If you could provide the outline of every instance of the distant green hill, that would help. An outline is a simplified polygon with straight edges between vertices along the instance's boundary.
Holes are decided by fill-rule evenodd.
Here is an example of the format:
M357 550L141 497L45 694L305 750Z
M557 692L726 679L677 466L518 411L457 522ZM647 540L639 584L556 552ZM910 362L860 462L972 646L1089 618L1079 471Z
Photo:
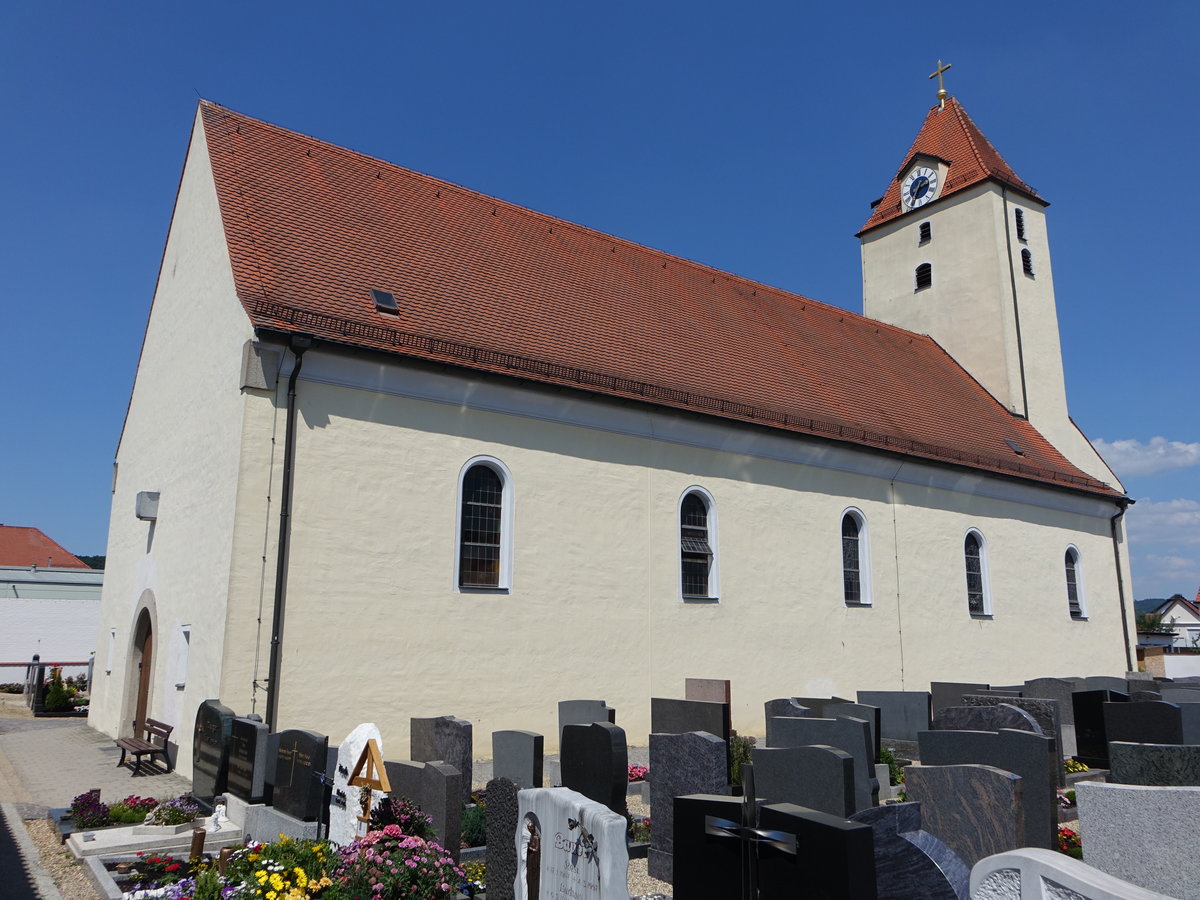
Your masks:
M1151 612L1166 602L1166 598L1147 598L1149 599L1135 600L1134 607L1136 613Z

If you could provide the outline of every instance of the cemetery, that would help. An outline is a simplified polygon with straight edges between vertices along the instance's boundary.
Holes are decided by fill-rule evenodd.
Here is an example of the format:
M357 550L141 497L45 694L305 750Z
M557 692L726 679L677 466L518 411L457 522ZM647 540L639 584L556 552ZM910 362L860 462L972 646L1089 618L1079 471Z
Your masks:
M64 842L110 898L480 897L495 900L643 900L725 898L990 898L995 897L1200 898L1194 864L1200 818L1200 680L1168 681L1130 672L1126 677L1035 678L1016 685L934 682L928 691L860 691L856 697L765 697L760 735L740 735L731 728L732 682L688 678L681 697L649 697L652 731L630 737L604 700L564 700L558 705L560 753L547 755L545 735L518 729L493 732L489 747L476 744L471 722L451 715L411 720L409 747L395 747L374 723L364 721L343 738L295 728L272 733L263 722L209 699L194 714L192 791L181 798L101 798L99 790L83 793L60 816ZM138 790L148 791L173 761L154 758L123 762Z

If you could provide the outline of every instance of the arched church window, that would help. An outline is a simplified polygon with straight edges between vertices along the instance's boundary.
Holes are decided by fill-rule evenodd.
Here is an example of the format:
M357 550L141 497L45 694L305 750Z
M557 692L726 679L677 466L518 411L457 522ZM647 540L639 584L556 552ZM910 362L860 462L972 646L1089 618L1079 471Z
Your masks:
M923 263L915 269L915 289L917 291L931 287L932 283L932 267L930 263Z
M682 596L686 599L717 599L716 574L716 529L715 508L711 496L701 489L690 489L683 497L679 509L680 531L680 571Z
M844 602L848 605L871 605L869 551L868 536L865 518L859 510L851 509L843 514L841 526L843 589Z
M1018 240L1023 242L1026 241L1025 220L1023 210L1018 208L1014 212L1016 232Z
M927 222L919 224L919 245L923 245L929 243L931 240L931 223Z
M1022 249L1021 254L1023 271L1025 275L1033 277L1035 273L1033 269L1032 256L1031 252L1027 249Z
M988 579L986 548L982 535L977 530L970 530L964 540L964 555L968 605L971 616L986 616L991 614Z
M506 589L510 586L512 499L509 473L498 460L481 458L468 462L460 476L460 500L458 514L458 561L457 581L460 588L473 589Z
M1068 605L1071 619L1082 619L1087 617L1083 606L1082 577L1079 554L1076 548L1068 547L1064 557Z

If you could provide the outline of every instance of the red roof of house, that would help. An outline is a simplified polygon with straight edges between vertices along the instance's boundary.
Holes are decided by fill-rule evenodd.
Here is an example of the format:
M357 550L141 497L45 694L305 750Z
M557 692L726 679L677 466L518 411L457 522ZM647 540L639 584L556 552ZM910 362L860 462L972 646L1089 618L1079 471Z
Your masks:
M952 97L946 100L944 108L935 105L929 112L917 136L905 157L904 165L891 182L859 234L864 233L907 212L901 205L901 180L916 155L934 156L948 164L947 177L938 199L988 180L996 181L1046 205L1036 191L1018 176L978 128L958 101ZM921 214L927 214L928 210L920 210Z
M1072 466L1031 424L1008 413L930 338L582 227L202 102L201 111L238 294L255 327L271 331L309 333L322 340L711 415L1116 496L1116 491ZM370 291L374 288L394 293L400 314L378 313ZM1024 450L1020 457L1004 443L1008 439Z
M61 568L90 568L84 562L69 552L36 528L29 527L0 525L0 566L33 566Z

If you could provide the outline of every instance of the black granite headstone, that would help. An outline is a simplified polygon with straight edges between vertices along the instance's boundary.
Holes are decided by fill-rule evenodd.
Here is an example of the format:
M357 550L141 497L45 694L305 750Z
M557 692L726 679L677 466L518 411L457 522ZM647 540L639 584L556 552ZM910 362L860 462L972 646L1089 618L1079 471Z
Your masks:
M429 762L388 760L385 764L393 798L404 798L418 805L425 814L431 817L437 840L455 860L459 859L462 814L464 807L462 802L461 773L452 765L438 761Z
M852 821L870 825L873 831L875 868L878 900L908 900L915 897L924 900L965 900L969 895L970 869L949 847L933 835L923 829L919 802L910 802L862 810L850 817Z
M616 813L627 816L628 755L625 732L619 726L606 722L595 722L588 725L564 725L560 758L562 785L606 806Z
M487 783L486 828L486 848L487 893L490 900L515 900L514 887L518 869L515 838L518 824L518 785L506 778L494 778Z
M972 693L990 689L990 685L982 683L931 682L931 714L935 715L941 709L945 707L962 705L961 699L963 694Z
M328 737L310 731L294 729L279 732L272 806L279 811L302 821L315 821L319 819L323 804L324 788L322 781L328 766Z
M826 705L822 717L829 718L835 718L839 716L847 716L862 719L868 722L874 755L871 762L878 764L881 746L881 711L879 707L861 703L848 703L835 703Z
M1128 695L1120 692L1104 689L1077 691L1072 694L1072 704L1074 715L1077 752L1076 759L1092 768L1109 768L1107 737L1103 708L1106 702L1128 702Z
M214 798L227 790L228 760L232 723L236 716L235 712L214 699L204 701L197 709L193 737L193 797L204 810L212 811Z
M1173 703L1158 701L1137 702L1109 702L1102 706L1107 741L1158 744L1184 744L1182 719L1179 706Z
M883 740L916 741L918 732L930 729L931 715L931 698L929 692L919 691L857 691L858 703L874 705L880 707L880 731Z
M473 783L473 727L470 721L447 715L438 717L410 719L410 755L414 761L442 761L455 767L462 776L462 798L465 803L469 801Z
M231 724L231 738L228 765L228 789L230 793L250 803L262 803L264 792L268 727L259 720L238 717Z

